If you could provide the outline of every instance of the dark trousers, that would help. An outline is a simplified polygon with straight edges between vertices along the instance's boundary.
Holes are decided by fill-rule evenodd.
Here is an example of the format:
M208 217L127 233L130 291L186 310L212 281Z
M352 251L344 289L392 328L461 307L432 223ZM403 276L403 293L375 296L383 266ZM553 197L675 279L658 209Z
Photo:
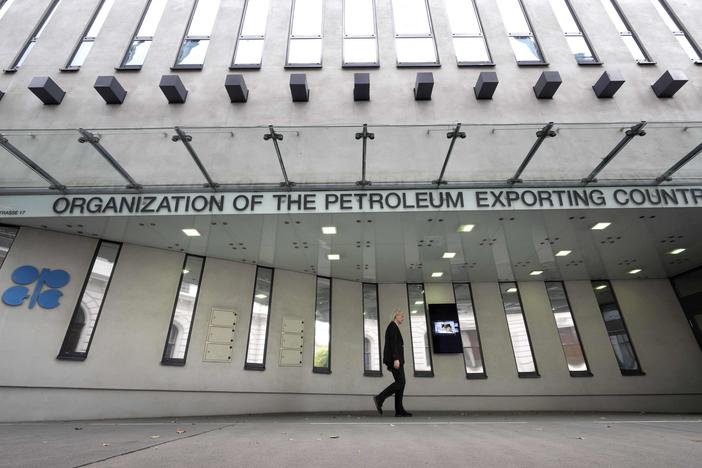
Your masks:
M395 380L377 396L381 403L385 401L385 399L394 394L395 396L395 413L398 414L405 412L402 401L405 385L405 380L404 365L401 365L399 369L392 367L390 369Z

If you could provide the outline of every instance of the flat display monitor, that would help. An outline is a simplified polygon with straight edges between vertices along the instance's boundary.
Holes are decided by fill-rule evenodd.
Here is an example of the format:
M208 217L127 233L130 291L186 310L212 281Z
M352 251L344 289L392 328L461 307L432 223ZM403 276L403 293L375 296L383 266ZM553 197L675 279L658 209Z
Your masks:
M462 353L462 344L458 318L457 309L455 304L429 304L429 313L431 326L432 342L434 353L442 353L446 354L455 353Z

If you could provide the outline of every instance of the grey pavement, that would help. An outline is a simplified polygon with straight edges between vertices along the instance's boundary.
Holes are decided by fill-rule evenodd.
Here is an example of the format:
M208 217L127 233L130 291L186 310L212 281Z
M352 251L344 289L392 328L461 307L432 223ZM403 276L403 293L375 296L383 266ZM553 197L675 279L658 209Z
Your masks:
M411 418L398 418L367 413L345 414L307 414L199 417L188 418L0 424L0 467L67 467L84 466L107 467L376 467L610 467L685 467L702 466L702 417L698 415L559 413L420 413Z

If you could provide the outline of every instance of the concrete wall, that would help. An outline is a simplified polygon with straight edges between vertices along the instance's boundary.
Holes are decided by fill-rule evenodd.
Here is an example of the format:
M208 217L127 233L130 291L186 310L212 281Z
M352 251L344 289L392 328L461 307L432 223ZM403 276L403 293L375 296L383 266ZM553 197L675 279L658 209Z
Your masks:
M10 277L16 267L27 264L68 270L73 279L65 288L60 307L52 310L0 305L0 420L27 420L196 415L285 411L372 410L370 396L392 381L386 369L382 378L363 376L363 341L361 284L342 280L333 280L331 375L312 374L314 330L315 276L282 270L275 271L265 372L243 370L256 266L211 258L207 260L185 367L164 366L160 363L184 254L124 244L87 359L81 362L55 360L96 245L95 239L22 228L0 272L0 291L12 284ZM543 282L522 282L519 286L541 378L519 379L517 374L497 283L472 283L474 303L483 347L487 380L466 380L461 355L433 355L434 378L413 378L408 321L401 328L405 338L408 375L406 407L413 410L545 410L702 411L702 356L668 280L612 282L645 376L621 376L589 281L565 282L592 376L576 378L569 375ZM236 309L239 313L232 363L202 363L210 309L217 306ZM295 317L305 320L303 367L283 368L278 365L282 317ZM396 308L408 310L405 284L381 284L378 291L383 331ZM427 303L454 302L451 284L426 284Z

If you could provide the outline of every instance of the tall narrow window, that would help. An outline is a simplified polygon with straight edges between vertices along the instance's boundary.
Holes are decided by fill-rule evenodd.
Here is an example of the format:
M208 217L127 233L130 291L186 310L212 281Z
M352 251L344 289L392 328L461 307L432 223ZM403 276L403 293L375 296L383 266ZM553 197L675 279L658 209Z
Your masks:
M449 18L454 47L458 65L493 65L492 60L476 5L474 0L446 0L447 11Z
M546 287L560 339L564 352L569 371L571 376L592 376L582 347L578 331L572 314L571 309L565 288L563 282L545 282Z
M397 67L408 66L414 67L419 66L439 66L439 56L434 39L434 27L432 23L427 0L392 0L392 13L395 23L395 47L397 55Z
M316 298L315 323L315 344L314 349L313 372L327 374L331 373L330 361L331 347L331 279L326 277L317 277Z
M473 304L471 286L466 283L456 283L454 286L454 293L458 314L463 350L465 369L467 378L485 378L486 375L483 363L483 358L480 337Z
M629 23L619 5L617 0L601 0L604 7L611 20L614 24L623 40L625 45L636 62L640 64L652 64L654 63L635 32Z
M178 69L202 69L209 44L212 31L219 8L220 0L195 0L190 18L173 68Z
M146 5L139 23L122 60L121 64L119 68L126 69L140 69L144 63L157 28L165 8L167 0L149 0Z
M379 316L378 293L377 284L363 283L362 287L363 303L364 350L364 375L369 376L378 376L382 375L381 366L382 357L380 351L380 329Z
M95 41L114 3L114 0L101 0L92 17L81 37L80 41L74 50L63 71L73 70L77 71L83 64Z
M22 66L28 56L43 32L57 8L61 0L52 0L48 7L43 14L41 18L28 38L23 45L20 51L14 59L11 66L4 71L9 72L14 72Z
M247 0L245 4L233 58L231 68L260 68L261 65L270 0Z
M323 0L293 0L286 60L286 67L322 67L323 13Z
M427 325L427 309L423 284L407 284L408 301L410 312L409 320L412 342L412 346L414 369L414 375L417 377L433 377L433 370L429 337Z
M17 234L18 228L7 226L0 225L0 269L4 262L4 261L7 256Z
M272 268L261 267L257 267L248 340L245 365L245 369L260 370L265 370L265 364L267 341L267 333L269 321L272 288L274 271Z
M537 377L539 376L524 315L520 296L517 283L513 282L500 283L500 288L514 355L519 377Z
M666 0L651 0L654 6L674 36L690 59L697 64L702 64L702 51L682 22L670 6Z
M521 65L545 64L545 59L537 39L534 33L528 16L521 0L497 0L498 7L500 11L517 63Z
M181 275L180 283L168 332L162 360L162 364L173 365L185 365L195 311L196 310L205 259L198 256L186 255Z
M611 285L608 281L593 281L592 284L605 324L609 337L621 371L622 375L643 375L638 359L628 333L626 325L620 311L619 305Z
M0 0L0 19L2 19L9 9L15 0Z
M599 60L592 46L584 32L570 0L549 0L552 8L559 24L565 36L567 42L578 64L600 64Z
M101 241L98 246L90 268L88 276L83 286L81 298L74 311L57 359L86 360L93 337L109 287L122 244Z
M377 27L375 15L375 0L344 0L343 5L343 67L375 66L379 65L377 33Z

